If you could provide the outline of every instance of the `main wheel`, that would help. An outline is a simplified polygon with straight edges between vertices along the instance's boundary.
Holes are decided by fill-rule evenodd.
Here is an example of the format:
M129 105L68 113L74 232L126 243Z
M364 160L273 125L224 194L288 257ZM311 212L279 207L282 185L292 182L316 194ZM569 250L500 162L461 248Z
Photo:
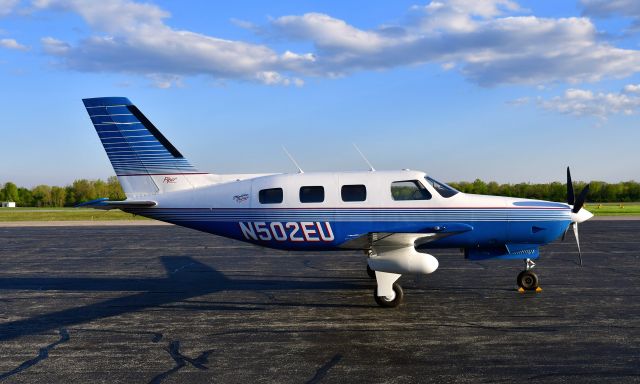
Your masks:
M375 271L371 269L369 265L367 265L367 274L371 279L375 279L376 277Z
M389 308L397 307L403 300L404 295L402 288L397 282L392 285L395 296L394 298L390 300L386 297L377 295L378 291L377 287L374 291L374 298L377 304L382 307Z
M533 272L529 270L525 270L520 273L517 278L517 285L525 290L535 290L539 285L539 280L537 275Z

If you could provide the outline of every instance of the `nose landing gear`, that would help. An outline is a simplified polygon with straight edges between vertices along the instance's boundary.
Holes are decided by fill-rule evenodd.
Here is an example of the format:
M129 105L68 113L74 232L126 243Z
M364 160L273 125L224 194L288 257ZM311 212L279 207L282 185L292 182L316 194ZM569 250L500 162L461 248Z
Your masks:
M526 291L534 291L539 292L542 290L539 286L539 277L531 270L535 267L535 263L530 259L525 259L525 270L519 273L517 277L517 283L519 287L518 291L522 293Z

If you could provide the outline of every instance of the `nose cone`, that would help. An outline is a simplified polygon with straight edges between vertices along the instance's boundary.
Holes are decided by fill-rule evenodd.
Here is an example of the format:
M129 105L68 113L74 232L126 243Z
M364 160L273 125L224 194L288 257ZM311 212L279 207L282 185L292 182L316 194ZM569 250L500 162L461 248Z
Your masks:
M590 219L593 217L593 214L587 210L583 208L576 213L571 212L571 220L572 222L581 223Z

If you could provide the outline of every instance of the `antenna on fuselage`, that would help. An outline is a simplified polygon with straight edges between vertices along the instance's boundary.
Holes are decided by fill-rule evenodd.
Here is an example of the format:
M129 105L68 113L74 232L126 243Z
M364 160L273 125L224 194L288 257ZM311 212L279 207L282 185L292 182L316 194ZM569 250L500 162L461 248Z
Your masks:
M355 143L352 143L353 146L363 159L369 167L369 171L375 171L375 169L366 157Z
M304 172L296 161L293 157L288 151L284 145L282 145L282 149L298 170L298 173L304 173Z

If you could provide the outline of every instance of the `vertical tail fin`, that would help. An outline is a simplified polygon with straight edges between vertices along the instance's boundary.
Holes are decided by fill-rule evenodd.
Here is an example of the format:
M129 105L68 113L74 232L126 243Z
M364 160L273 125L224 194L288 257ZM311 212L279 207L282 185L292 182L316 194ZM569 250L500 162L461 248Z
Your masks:
M183 156L142 113L129 99L123 97L83 98L84 104L118 178L127 196L131 197L194 188L215 183L215 177L211 174L200 172L187 161Z

